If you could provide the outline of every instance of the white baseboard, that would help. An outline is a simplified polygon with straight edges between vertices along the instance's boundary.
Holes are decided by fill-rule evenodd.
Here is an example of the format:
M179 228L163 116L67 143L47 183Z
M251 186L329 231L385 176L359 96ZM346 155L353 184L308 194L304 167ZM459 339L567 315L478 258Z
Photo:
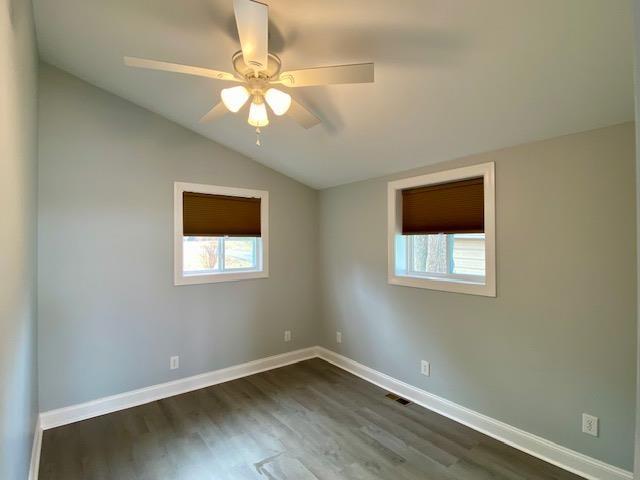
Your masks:
M214 371L144 388L106 397L83 403L41 413L40 418L41 426L44 430L132 407L217 384L302 361L307 359L316 357L316 347L307 348L272 356Z
M295 363L315 357L321 358L367 381L410 400L415 403L445 416L529 454L590 480L633 480L632 473L590 457L479 413L384 374L323 347L311 347L265 358L222 369L87 402L41 413L34 440L30 480L36 480L39 460L42 430L48 429L139 405Z
M32 447L29 475L28 480L37 480L38 478L42 437L43 430L41 427L41 422L38 416L34 428L34 437Z
M317 347L317 353L319 357L373 384L410 400L415 403L449 418L496 439L517 449L571 472L591 480L630 480L634 478L632 473L577 452L517 428L479 413L379 372L342 355L321 347Z

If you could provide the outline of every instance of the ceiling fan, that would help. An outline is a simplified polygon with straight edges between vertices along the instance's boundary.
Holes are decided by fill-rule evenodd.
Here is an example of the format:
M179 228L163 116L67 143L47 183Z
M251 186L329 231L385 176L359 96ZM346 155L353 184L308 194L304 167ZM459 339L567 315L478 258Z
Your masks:
M335 84L369 83L374 81L374 63L367 63L308 68L299 70L281 71L281 59L268 51L268 6L255 0L234 0L234 11L241 47L232 57L233 73L205 68L127 56L123 59L127 66L188 74L225 81L242 83L238 86L222 89L221 94L221 101L200 119L200 123L218 119L228 111L236 113L251 99L248 118L248 123L255 128L258 135L256 145L260 145L260 128L269 125L266 103L276 116L287 114L303 127L308 129L320 123L320 119L312 112L294 99L287 93L275 87L281 85L285 87L302 87Z

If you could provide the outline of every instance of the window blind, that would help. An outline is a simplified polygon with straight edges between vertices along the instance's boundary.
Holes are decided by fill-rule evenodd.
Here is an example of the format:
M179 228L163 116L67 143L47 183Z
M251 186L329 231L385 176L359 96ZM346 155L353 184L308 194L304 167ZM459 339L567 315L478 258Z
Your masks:
M484 233L484 183L482 177L406 189L402 191L402 235L434 234L479 233Z
M261 198L256 198L216 195L188 192L183 192L183 235L188 236L228 236L257 237L261 236Z

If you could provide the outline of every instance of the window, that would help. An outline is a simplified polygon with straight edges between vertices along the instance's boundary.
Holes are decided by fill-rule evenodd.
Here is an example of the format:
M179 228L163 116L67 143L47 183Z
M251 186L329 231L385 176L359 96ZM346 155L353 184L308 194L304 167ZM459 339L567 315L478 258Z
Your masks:
M188 275L209 274L213 273L247 271L257 271L260 264L260 239L256 237L211 237L183 236L183 273Z
M433 174L393 181L388 183L389 259L389 284L488 296L495 296L495 240L494 163L487 163Z
M442 276L480 283L484 281L485 273L485 236L483 232L478 234L448 234L410 235L406 236L407 270L409 274L417 276Z
M176 182L174 186L175 241L174 250L175 285L203 283L210 283L268 277L268 192L226 187L192 184Z

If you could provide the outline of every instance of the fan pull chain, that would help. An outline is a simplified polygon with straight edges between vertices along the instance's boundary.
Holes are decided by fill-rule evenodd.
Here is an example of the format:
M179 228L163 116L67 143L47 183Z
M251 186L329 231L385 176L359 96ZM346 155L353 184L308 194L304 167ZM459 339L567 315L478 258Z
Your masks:
M261 131L259 127L257 127L256 130L256 146L260 147L262 145L260 137Z

